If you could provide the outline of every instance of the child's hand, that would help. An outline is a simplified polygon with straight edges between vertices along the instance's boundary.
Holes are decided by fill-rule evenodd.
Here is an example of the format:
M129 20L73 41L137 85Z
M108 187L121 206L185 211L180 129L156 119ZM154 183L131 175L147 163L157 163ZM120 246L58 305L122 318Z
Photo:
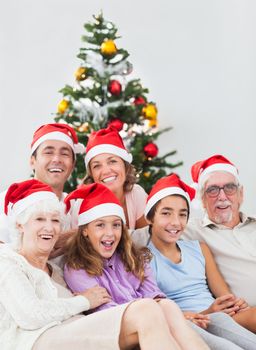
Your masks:
M186 311L184 312L183 313L184 317L188 320L194 323L200 327L204 329L208 329L207 328L210 322L209 317L208 315L203 315L203 314Z
M235 305L239 307L238 311L236 312L241 312L249 309L250 308L247 302L242 298L237 298L235 302Z
M83 292L79 293L74 293L74 295L81 295L88 299L90 304L90 309L93 309L103 304L108 303L111 299L111 298L106 289L102 287L98 286L94 286L94 287L88 289Z
M224 295L215 299L215 300L211 305L204 313L208 313L221 312L227 313L228 315L233 316L239 309L239 305L235 305L237 300L233 294L227 294L225 295Z

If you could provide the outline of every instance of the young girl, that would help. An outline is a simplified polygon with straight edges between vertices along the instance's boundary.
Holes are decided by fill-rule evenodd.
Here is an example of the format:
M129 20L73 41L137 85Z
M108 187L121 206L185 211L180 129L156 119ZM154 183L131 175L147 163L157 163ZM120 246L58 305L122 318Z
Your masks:
M150 224L149 228L151 240L148 246L154 256L151 263L159 288L171 299L175 301L185 313L187 317L205 328L211 333L225 338L217 340L226 349L234 349L234 345L226 345L227 338L244 349L256 349L256 336L236 323L233 319L244 325L252 315L252 309L248 309L247 304L241 299L235 297L230 291L217 268L209 248L204 244L197 241L183 241L179 239L187 223L190 207L190 202L194 197L195 191L179 179L177 175L173 174L159 180L152 189L149 195L145 211L145 215ZM208 327L201 315L210 314L210 323ZM255 315L251 323L251 330L256 331ZM202 329L202 334L208 342L207 336Z
M68 208L72 199L83 198L79 213L79 230L72 240L67 250L64 274L66 282L72 291L76 293L96 285L106 288L112 299L111 301L95 309L95 311L140 299L136 303L141 301L141 298L146 298L153 303L166 320L169 329L168 333L176 349L203 349L208 348L196 334L191 330L181 312L175 303L166 299L164 294L158 288L153 278L148 264L149 256L147 249L141 250L135 249L125 226L125 217L123 209L114 194L108 188L103 185L96 183L79 188L67 196L66 203ZM161 340L161 350L164 345ZM157 348L157 339L154 347Z

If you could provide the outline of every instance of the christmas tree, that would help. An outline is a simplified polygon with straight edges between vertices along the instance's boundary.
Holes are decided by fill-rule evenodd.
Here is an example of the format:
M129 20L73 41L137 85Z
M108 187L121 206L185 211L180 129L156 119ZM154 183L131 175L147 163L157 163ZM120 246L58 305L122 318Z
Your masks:
M84 24L86 34L81 38L85 45L81 48L77 57L82 61L75 73L75 86L66 85L61 91L63 97L58 106L58 112L55 118L56 122L69 123L77 132L79 141L85 145L87 144L88 135L94 130L98 130L111 125L118 129L127 148L133 154L133 163L137 171L138 183L148 192L156 181L172 171L169 170L183 163L169 163L166 158L175 154L175 150L162 156L158 156L158 147L154 142L162 133L170 130L172 128L157 129L157 105L147 99L148 90L142 86L140 79L127 79L128 75L132 72L132 65L127 59L129 55L127 51L117 46L116 42L118 38L116 26L111 22L104 20L102 13L94 17L94 22ZM85 175L85 169L83 157L78 155L75 169L65 188L68 192L75 189Z

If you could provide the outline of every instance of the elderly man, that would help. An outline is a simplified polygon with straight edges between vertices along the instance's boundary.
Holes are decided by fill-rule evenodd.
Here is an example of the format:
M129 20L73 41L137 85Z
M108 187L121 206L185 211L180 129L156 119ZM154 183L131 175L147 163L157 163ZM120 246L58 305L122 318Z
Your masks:
M66 124L56 123L42 125L34 133L31 145L31 151L30 164L34 174L34 178L51 186L54 192L61 201L65 198L66 194L63 192L65 183L72 172L74 168L76 158L75 154L83 152L84 147L78 143L78 138L73 128ZM6 226L6 219L4 214L4 200L5 192L0 194L0 240L3 242L7 242L10 240L8 228ZM71 215L66 218L65 226L65 230L69 230L76 227L76 210L74 207L74 215Z
M193 180L198 183L198 190L206 213L203 219L191 219L184 235L184 239L197 239L206 243L210 248L213 253L218 266L224 278L235 295L243 298L252 306L256 306L256 218L247 216L239 210L243 200L243 188L240 183L237 168L227 159L219 154L194 164L191 171Z

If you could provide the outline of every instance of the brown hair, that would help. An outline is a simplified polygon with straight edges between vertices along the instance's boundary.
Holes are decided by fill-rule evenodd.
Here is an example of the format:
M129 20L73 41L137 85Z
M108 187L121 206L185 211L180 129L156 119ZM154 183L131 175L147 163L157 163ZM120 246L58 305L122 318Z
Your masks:
M152 223L154 220L154 218L157 208L159 205L162 199L166 197L163 197L163 198L157 201L152 207L149 211L147 215L146 214L146 219ZM187 199L183 196L179 194L172 194L169 196L175 196L180 197L184 199L185 199L187 206L188 211L188 215L187 220L189 219L190 209L190 207ZM151 236L152 232L152 224L149 224L149 233ZM168 196L167 194L166 198Z
M67 266L76 270L83 269L91 276L100 276L103 272L103 259L94 249L88 237L83 236L83 232L87 225L83 225L78 228L77 233L71 238L67 244L65 259ZM152 256L150 252L147 248L136 248L132 241L127 228L123 224L122 229L122 233L120 241L117 247L117 252L118 252L127 272L132 272L142 283L146 277L145 274L145 264L151 260Z
M137 181L135 166L122 159L124 162L125 168L126 178L125 182L123 186L124 192L129 192L132 190L133 186ZM87 169L87 173L84 178L83 181L84 184L89 184L94 183L94 181L92 177L90 167L90 163Z

